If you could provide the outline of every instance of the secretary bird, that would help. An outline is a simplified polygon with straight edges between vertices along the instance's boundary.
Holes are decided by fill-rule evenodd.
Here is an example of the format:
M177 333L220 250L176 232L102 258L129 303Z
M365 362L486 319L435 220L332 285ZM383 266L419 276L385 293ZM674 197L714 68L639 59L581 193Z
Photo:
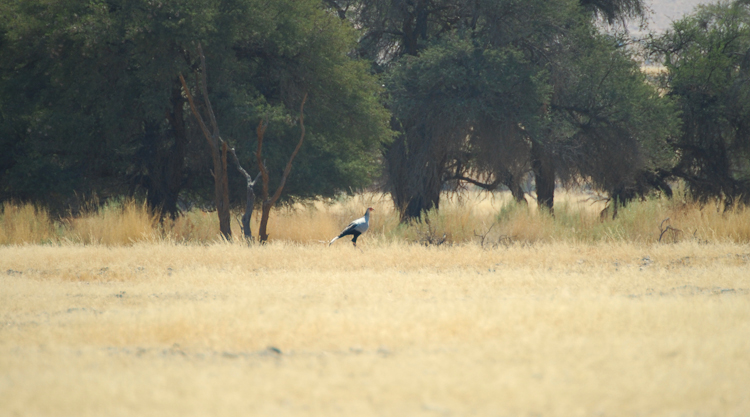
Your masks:
M345 236L349 235L353 235L352 241L354 246L356 247L357 239L360 235L368 230L369 226L369 222L370 212L375 210L370 207L366 211L363 217L357 219L351 222L344 230L341 234L334 238L330 241L329 246L333 244L337 240Z

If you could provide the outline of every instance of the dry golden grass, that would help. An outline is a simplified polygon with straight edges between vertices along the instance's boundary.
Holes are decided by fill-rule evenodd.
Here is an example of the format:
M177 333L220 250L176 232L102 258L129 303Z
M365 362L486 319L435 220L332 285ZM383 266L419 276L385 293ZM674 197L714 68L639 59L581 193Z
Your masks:
M641 67L641 71L650 76L658 76L663 74L667 72L667 68L665 66L661 65L649 65L647 66L643 66Z
M554 219L530 206L514 204L507 194L464 193L447 198L424 221L402 226L388 197L366 193L336 202L317 202L274 210L269 225L272 240L265 246L219 240L216 214L194 211L160 225L141 204L130 201L113 203L79 217L54 222L45 211L29 205L4 204L0 221L0 407L0 415L109 415L462 415L713 415L744 416L750 414L750 240L750 211L684 203L681 197L632 203L614 219L601 217L602 203L585 194L562 193L557 196ZM362 251L341 240L329 249L326 242L368 207L375 207L369 232L360 239Z
M20 205L12 203L8 203L0 205L0 245L4 244L23 243L40 243L49 241L56 235L54 224L46 210L38 208L31 204Z
M727 211L715 204L704 206L688 202L679 194L671 200L657 198L634 202L620 209L616 219L611 219L611 213L600 215L606 204L589 193L557 192L554 218L537 210L533 199L527 206L513 203L508 193L488 193L466 192L443 197L439 211L430 212L423 221L405 225L399 223L399 216L387 195L369 193L334 201L320 201L283 207L272 211L269 223L270 241L316 243L329 240L336 235L353 219L361 216L367 207L374 207L370 230L362 239L374 246L398 242L443 242L448 245L481 242L488 246L518 243L530 244L560 242L624 242L655 243L662 239L662 243L686 241L750 243L750 209L738 208ZM112 203L78 217L53 222L45 211L30 205L5 204L0 215L0 244L65 243L103 244L113 246L155 241L208 244L220 241L217 214L193 210L172 221L167 219L160 224L147 210L145 205L130 201ZM241 241L238 212L232 229L235 240ZM257 234L259 217L257 211L252 224L253 233ZM669 226L669 232L660 233Z
M0 255L0 415L23 416L347 415L607 416L750 415L750 245L725 242L706 244L693 240L670 244L620 242L514 244L487 250L476 243L431 247L370 238L360 251L348 245L301 244L278 241L262 246L225 243L186 245L168 241L113 245L4 246Z
M158 235L156 231L158 220L154 215L150 214L145 203L139 204L129 199L122 204L118 202L105 206L99 210L91 212L79 217L68 220L68 233L72 241L87 244L103 244L108 245L129 244L139 241L146 241L156 239Z

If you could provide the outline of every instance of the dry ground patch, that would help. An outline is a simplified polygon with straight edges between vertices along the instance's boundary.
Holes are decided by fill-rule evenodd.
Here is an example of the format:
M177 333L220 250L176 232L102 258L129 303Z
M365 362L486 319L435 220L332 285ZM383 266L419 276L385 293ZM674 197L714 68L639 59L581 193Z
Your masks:
M750 245L685 242L675 245L619 244L543 244L485 249L473 244L439 248L393 243L353 249L350 245L326 246L274 243L261 248L235 244L179 245L161 242L121 247L66 245L0 247L0 415L21 416L333 415L576 416L580 415L745 416L750 412Z

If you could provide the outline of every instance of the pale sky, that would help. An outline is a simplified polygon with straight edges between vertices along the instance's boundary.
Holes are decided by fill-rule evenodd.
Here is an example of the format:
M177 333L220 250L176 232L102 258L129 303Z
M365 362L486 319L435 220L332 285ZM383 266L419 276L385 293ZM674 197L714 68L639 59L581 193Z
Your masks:
M651 31L662 31L671 26L671 22L680 18L684 15L692 12L695 7L700 4L712 3L714 1L706 0L646 0L646 2L654 12L649 23Z

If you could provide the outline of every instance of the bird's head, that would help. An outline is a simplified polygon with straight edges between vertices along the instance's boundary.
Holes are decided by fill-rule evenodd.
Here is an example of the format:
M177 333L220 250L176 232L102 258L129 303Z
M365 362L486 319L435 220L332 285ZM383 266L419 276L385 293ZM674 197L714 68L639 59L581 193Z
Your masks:
M375 210L371 207L366 210L370 211L374 211Z

